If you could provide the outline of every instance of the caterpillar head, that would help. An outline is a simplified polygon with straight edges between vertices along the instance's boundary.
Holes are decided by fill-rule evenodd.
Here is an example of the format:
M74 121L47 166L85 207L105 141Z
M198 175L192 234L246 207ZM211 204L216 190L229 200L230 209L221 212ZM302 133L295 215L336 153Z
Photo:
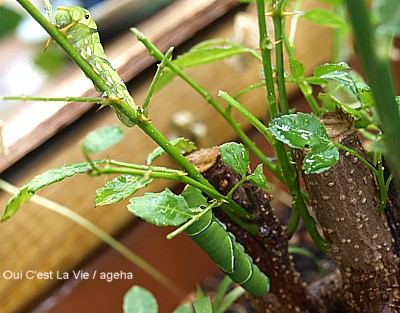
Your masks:
M90 27L94 22L91 15L89 11L85 9L78 6L64 7L61 6L57 8L55 15L55 21L58 27L63 28L68 26L72 24L79 23Z

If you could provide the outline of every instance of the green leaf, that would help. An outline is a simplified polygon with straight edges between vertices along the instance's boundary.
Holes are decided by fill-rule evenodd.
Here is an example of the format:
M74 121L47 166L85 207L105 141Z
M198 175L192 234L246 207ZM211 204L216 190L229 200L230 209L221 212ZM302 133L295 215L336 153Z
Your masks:
M201 297L203 298L195 299L193 303L195 310L196 313L211 313L213 312L212 308L211 301L210 297Z
M365 128L372 123L368 114L364 111L355 109L350 106L345 104L340 101L330 93L319 93L318 98L321 102L324 108L328 111L332 112L336 110L336 108L340 108L344 112L353 118L354 124L357 128Z
M308 148L330 142L330 140L323 123L313 115L306 114L299 112L300 113L286 115L272 120L269 125L269 129L278 141L283 142L293 148Z
M347 63L343 62L339 62L341 63L326 63L322 65L316 67L313 72L315 77L321 77L324 75L331 74L329 73L340 71L344 71L350 69L350 67Z
M21 205L28 201L38 190L52 184L60 181L75 174L86 173L92 169L92 165L101 163L104 161L98 161L93 163L85 162L78 163L71 165L72 164L67 164L61 167L52 169L45 172L33 178L29 183L25 185L10 199L6 205L6 209L3 213L1 220L4 221L11 217L17 212Z
M194 142L188 139L180 137L181 138L176 138L171 140L170 143L171 144L183 154L183 153L187 153L196 150L197 148ZM165 154L165 152L161 147L157 147L153 152L149 153L146 158L146 164L150 165L155 159Z
M132 198L128 207L129 211L148 222L158 226L177 226L182 224L191 218L194 214L182 196L176 195L167 189L160 193L146 193L144 196Z
M400 2L395 0L376 0L372 3L374 3L375 8L374 12L376 12L379 22L379 31L383 31L385 33L390 36L396 36L400 35Z
M302 17L316 24L327 27L335 29L346 30L349 28L348 25L345 20L341 18L338 14L322 9L315 9L305 12L302 16Z
M180 305L172 312L175 313L194 313L194 310L192 305L188 303L185 303Z
M207 64L232 57L239 54L247 53L259 59L259 54L254 50L248 48L229 40L223 39L213 39L202 42L192 48L186 53L177 57L173 62L176 65L183 69ZM159 90L173 79L176 75L170 68L166 68L159 81L157 88Z
M195 213L201 212L201 209L198 208L204 207L208 205L207 199L205 198L200 190L194 187L190 186L189 186L187 187L186 187L182 194L189 208L192 209L192 212Z
M235 171L235 172L240 174L240 176L245 177L247 169L250 163L250 157L249 153L244 146L240 143L233 142L229 142L219 146L219 150L221 154L221 161Z
M290 62L290 69L291 73L294 78L299 78L304 76L305 74L305 67L303 63L292 57L291 56L289 60Z
M112 180L107 182L105 186L96 190L95 206L99 206L102 205L113 204L123 200L129 197L135 193L139 189L147 187L152 181L152 179L146 178L140 176L126 175L122 175Z
M339 6L343 5L343 0L321 0L319 1L324 2L334 6Z
M121 140L123 137L123 130L118 124L113 126L106 126L91 132L87 135L83 142L82 147L85 151L92 154L100 152L110 147Z
M263 189L267 190L271 190L270 186L269 186L266 178L263 172L263 168L262 164L259 164L254 172L246 177L246 181L250 181L255 185Z
M327 170L333 166L339 159L339 153L337 149L332 143L328 145L319 145L315 146L309 151L304 159L303 164L303 169L306 174L318 174L323 172Z
M158 305L156 300L154 296L147 290L139 286L134 286L128 290L124 297L123 304L123 313L142 313L144 312L149 313L158 313Z

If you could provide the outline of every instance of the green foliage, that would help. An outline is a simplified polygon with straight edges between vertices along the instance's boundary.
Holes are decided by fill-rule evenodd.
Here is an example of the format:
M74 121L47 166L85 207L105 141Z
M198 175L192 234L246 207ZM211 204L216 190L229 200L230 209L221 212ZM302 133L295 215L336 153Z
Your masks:
M213 313L213 311L210 297L201 297L203 298L195 299L193 303L195 310L196 313Z
M152 294L147 290L139 286L132 286L124 296L123 305L123 313L158 313L158 305L156 300Z
M197 149L197 148L194 142L189 140L185 138L175 138L170 141L170 144L176 148L180 153L188 153ZM158 147L146 156L146 164L150 165L155 159L165 154L165 150L160 147Z
M182 224L194 216L196 212L190 208L183 197L173 193L168 189L167 189L160 193L146 193L144 196L132 198L128 207L129 211L148 222L158 226L177 226Z
M221 161L243 177L245 177L250 162L250 158L249 153L243 145L244 144L239 144L234 142L230 142L219 146L221 157Z
M91 154L98 153L110 147L121 140L123 137L123 130L118 124L113 126L106 126L95 130L89 133L84 140L82 145L82 149L86 152Z
M95 206L98 206L117 203L133 195L136 191L140 189L145 188L153 181L153 179L145 177L130 175L121 175L106 183L105 187L100 188L96 190Z
M246 179L246 180L251 182L255 185L263 189L267 190L271 190L270 186L268 184L267 179L264 174L263 172L263 168L262 164L259 164L254 172L247 176Z
M347 30L348 26L347 22L335 13L322 9L315 9L305 12L302 16L302 17L314 23L322 26L329 27L334 29Z
M205 41L193 47L186 53L177 57L173 62L177 66L181 68L188 68L203 65L233 57L233 56L245 53L251 53L249 54L259 59L257 52L232 41L224 39L214 39L212 40ZM161 77L157 87L159 89L161 88L171 81L177 74L167 67Z
M296 114L285 115L270 122L269 127L276 139L288 145L293 148L306 149L310 149L305 158L303 164L303 169L307 174L314 173L320 173L328 169L336 163L339 158L339 153L330 139L322 122L312 115L301 113Z
M35 177L27 184L22 187L17 194L14 195L8 202L2 216L1 220L4 221L11 217L17 212L21 205L28 201L37 191L45 187L77 174L81 174L86 173L92 169L93 164L99 164L105 161L98 161L94 163L84 162L73 164L67 164L63 166L49 170Z
M21 16L14 11L7 8L7 7L3 6L1 7L0 8L0 15L2 20L0 26L0 38L15 29L15 28L21 20Z

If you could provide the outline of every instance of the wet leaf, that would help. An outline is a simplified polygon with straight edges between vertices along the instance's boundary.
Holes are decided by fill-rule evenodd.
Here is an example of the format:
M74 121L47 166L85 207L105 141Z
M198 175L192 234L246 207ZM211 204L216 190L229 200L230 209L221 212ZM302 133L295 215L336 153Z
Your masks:
M263 189L267 190L271 190L270 186L269 186L266 178L263 172L263 169L262 164L259 164L254 172L246 177L246 180L250 181L255 185Z
M275 137L278 140L294 148L310 148L314 146L325 144L330 141L324 125L319 119L312 115L299 112L300 113L286 115L272 120L269 125L269 129Z
M158 313L158 306L157 301L153 295L146 289L139 286L134 286L128 290L125 294L123 302L123 313L142 313L144 312L149 313Z
M194 142L188 139L180 137L181 138L176 138L171 140L170 143L172 145L182 153L187 153L196 150L197 148ZM154 152L149 153L146 158L146 163L149 165L157 158L165 154L165 152L161 147L157 147L157 148L152 151Z
M350 67L347 63L343 62L338 62L340 63L326 63L322 65L318 66L314 69L314 76L317 77L321 77L328 74L339 71L344 71L350 69Z
M112 180L107 182L105 186L96 190L95 206L98 206L116 203L125 199L129 197L135 193L139 189L147 187L152 181L152 179L146 178L140 176L126 175L122 175Z
M306 174L318 174L323 172L327 170L333 166L339 159L339 153L336 147L332 144L328 145L319 145L315 146L309 151L304 159L303 164L303 169Z
M128 207L129 211L146 221L157 226L177 226L182 224L192 217L194 215L183 197L173 193L168 189L167 189L160 193L146 193L144 196L132 198Z
M110 147L121 140L123 137L123 130L118 124L113 126L106 126L102 128L96 130L89 133L84 140L82 145L83 149L89 153L93 154L94 153L98 153Z
M250 159L249 153L246 149L243 144L233 142L229 142L231 143L226 143L220 146L219 146L221 157L221 161L226 165L232 169L243 177L245 177L247 169L249 165Z

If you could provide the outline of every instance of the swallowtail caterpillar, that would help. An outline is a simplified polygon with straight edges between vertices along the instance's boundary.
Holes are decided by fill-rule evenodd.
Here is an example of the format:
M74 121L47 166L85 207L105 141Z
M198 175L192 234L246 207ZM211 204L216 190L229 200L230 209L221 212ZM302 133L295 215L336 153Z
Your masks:
M243 246L237 243L233 235L227 231L225 225L218 220L210 210L196 222L191 225L185 231L210 257L220 268L224 272L235 282L239 284L246 290L255 296L260 296L269 291L270 286L268 277L263 273L259 269L253 262L251 258L245 252Z
M102 46L96 24L93 19L89 11L83 8L75 6L69 7L58 7L54 17L57 26L65 35L68 40L79 53L89 64L93 69L104 81L111 89L113 93L106 95L110 102L111 106L123 124L129 127L135 126L133 121L120 110L118 108L122 103L130 107L137 113L138 109L126 86L116 71L112 66L106 55Z

